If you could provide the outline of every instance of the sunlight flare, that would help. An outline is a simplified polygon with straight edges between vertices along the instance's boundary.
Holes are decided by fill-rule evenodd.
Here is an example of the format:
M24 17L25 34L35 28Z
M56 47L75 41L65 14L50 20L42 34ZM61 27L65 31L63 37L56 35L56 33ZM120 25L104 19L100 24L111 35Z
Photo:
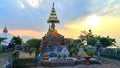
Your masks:
M88 16L86 24L88 27L95 28L99 26L100 25L100 21L99 17L95 15L90 15L92 16Z

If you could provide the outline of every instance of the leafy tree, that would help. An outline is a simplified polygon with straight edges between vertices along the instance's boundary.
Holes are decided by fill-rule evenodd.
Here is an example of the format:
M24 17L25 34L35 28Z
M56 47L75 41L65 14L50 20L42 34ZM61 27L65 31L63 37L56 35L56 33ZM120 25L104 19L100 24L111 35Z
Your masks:
M100 39L100 43L101 42L103 47L111 46L112 44L116 42L115 39L111 38L108 37L110 36L105 37L97 36L96 34L96 36L92 34L92 31L90 29L89 32L85 31L82 31L82 34L78 37L82 40L86 40L88 45L95 46L95 45L98 39L99 41Z
M90 45L95 46L95 45L97 41L97 39L93 37L92 38L88 38L87 40L87 44Z
M74 41L74 45L77 45L82 42L81 41L80 39L75 39Z
M38 51L40 47L41 40L39 39L32 39L28 40L26 44L28 45L29 52L30 51Z
M66 45L70 45L71 44L71 40L73 39L65 38L65 43Z
M111 45L116 42L115 39L110 38L106 37L102 37L98 39L101 41L103 47L106 47Z
M23 43L21 42L22 40L19 36L17 37L14 36L11 40L11 42L10 43L14 45L21 45Z
M21 38L18 36L16 37L15 35L11 40L9 44L9 45L10 48L14 48L16 44L17 45L22 45L22 43L23 43Z
M72 56L72 52L73 53L77 54L78 50L79 49L75 46L77 45L72 45L74 44L70 45L69 46L70 55Z
M82 41L84 40L88 40L87 39L94 36L92 33L92 30L89 30L88 32L84 30L85 31L81 31L81 35L79 37Z

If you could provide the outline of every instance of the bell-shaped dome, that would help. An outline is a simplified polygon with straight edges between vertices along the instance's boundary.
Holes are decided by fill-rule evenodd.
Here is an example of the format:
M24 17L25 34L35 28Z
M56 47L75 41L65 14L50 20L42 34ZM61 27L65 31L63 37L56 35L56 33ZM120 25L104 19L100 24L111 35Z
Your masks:
M6 25L3 30L3 33L8 33L8 31L6 27Z

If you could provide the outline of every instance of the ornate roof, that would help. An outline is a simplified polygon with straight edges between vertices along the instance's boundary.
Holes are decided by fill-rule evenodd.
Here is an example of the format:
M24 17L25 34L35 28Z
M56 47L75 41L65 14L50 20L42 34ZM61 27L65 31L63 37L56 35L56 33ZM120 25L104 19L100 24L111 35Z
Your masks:
M47 21L49 23L59 23L59 20L56 14L54 6L54 2L53 5L53 6L49 17Z

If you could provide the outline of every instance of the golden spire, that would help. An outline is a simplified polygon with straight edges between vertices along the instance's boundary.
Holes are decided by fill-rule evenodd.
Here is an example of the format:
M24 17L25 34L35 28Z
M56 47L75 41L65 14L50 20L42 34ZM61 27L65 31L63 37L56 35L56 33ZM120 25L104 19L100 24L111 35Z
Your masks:
M49 23L59 23L59 20L56 14L54 6L54 2L53 5L53 6L49 17L47 21Z
M8 33L8 31L6 27L6 24L3 30L3 33Z

